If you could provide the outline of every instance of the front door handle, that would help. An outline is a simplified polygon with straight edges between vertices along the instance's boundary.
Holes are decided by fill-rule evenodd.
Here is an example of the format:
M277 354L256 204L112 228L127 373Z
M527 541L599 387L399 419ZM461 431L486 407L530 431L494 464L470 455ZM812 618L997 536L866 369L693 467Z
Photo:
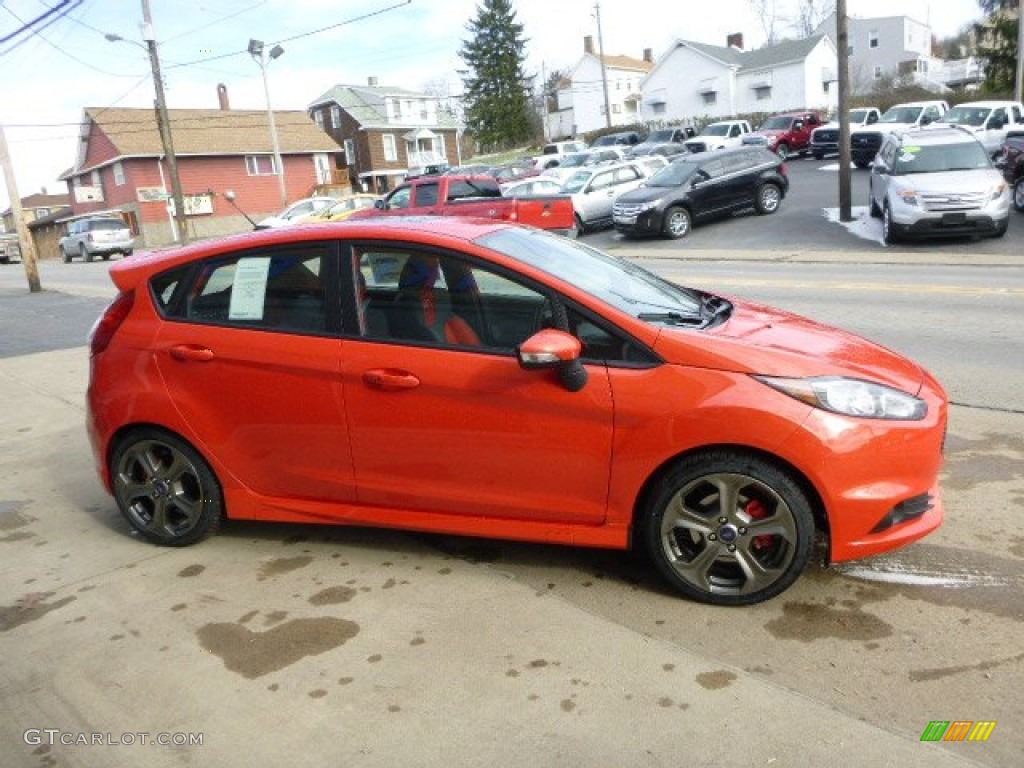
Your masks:
M170 353L175 359L183 361L204 362L211 361L214 357L214 351L208 348L196 345L191 345L183 344L171 347Z
M412 389L420 385L420 380L412 374L406 371L394 369L375 369L364 372L362 379L367 386L385 391L394 391Z

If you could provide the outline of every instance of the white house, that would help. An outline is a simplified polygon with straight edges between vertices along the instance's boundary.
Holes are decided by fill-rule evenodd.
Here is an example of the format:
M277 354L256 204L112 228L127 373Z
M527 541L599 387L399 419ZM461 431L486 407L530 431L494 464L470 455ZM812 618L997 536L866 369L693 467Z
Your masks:
M640 118L643 122L662 121L670 123L701 117L718 118L753 112L779 112L798 109L831 110L837 103L836 69L837 57L832 40L827 34L818 34L803 40L789 41L751 51L742 50L742 36L730 36L729 41L739 44L722 47L678 39L663 55L641 84L642 100Z
M643 58L639 59L623 55L600 55L595 51L592 36L584 37L584 54L558 85L557 110L546 115L547 132L549 137L572 136L607 127L603 81L607 80L608 100L612 126L633 124L639 120L640 81L653 68L652 49L645 49ZM606 75L602 79L602 64Z

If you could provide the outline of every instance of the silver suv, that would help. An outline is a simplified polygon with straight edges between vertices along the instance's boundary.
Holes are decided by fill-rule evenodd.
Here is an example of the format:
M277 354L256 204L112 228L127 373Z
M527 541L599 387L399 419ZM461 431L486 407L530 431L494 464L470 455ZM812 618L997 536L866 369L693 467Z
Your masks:
M133 251L134 241L127 225L122 218L108 217L83 218L69 222L66 235L59 240L59 249L63 262L68 263L77 255L87 262L91 262L96 255L101 256L105 261L114 253L120 253L129 257Z
M978 236L1002 237L1007 231L1010 201L1008 186L999 171L994 168L984 147L971 133L958 127L942 128L933 127L893 133L886 138L872 166L869 184L869 208L871 215L883 218L883 239L887 245L909 237Z
M578 232L583 233L589 229L612 224L612 205L618 196L640 186L649 175L648 169L637 162L626 162L618 164L582 168L573 173L563 184L562 194L571 194L575 211Z

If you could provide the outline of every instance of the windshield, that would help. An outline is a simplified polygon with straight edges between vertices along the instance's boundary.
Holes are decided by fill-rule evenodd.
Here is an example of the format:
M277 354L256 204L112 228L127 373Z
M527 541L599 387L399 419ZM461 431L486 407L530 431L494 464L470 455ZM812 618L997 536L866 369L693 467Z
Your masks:
M724 136L728 135L730 126L726 124L712 124L703 128L702 135L709 136Z
M868 110L864 109L857 109L849 111L849 122L852 124L863 124L868 114Z
M578 167L583 166L589 155L589 153L575 153L563 157L560 163L560 167Z
M672 140L673 134L675 133L674 129L669 129L663 130L652 131L644 142L649 143L667 142Z
M788 116L777 116L767 119L759 128L759 130L788 130L790 127L793 119Z
M979 127L983 125L991 112L990 108L966 107L955 107L948 111L938 122L975 127Z
M900 175L914 173L928 173L969 170L991 167L986 151L976 140L951 145L917 146L905 146L900 149L895 159L893 174Z
M603 302L635 317L653 313L675 313L687 317L700 317L702 308L701 296L697 292L675 285L627 260L605 253L581 242L533 229L516 227L498 230L480 237L475 242L544 272L595 297Z
M924 107L893 107L885 112L879 120L880 123L901 123L912 124L916 122Z
M685 183L695 172L699 165L699 161L691 161L681 160L672 163L660 169L646 181L646 187L678 187Z

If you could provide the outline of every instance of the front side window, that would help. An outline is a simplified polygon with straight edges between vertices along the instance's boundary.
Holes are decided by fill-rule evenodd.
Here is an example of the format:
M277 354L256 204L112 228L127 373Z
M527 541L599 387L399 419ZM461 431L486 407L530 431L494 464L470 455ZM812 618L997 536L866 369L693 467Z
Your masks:
M410 207L411 197L411 188L407 186L396 189L387 199L387 209L401 209Z
M152 288L159 302L166 301L165 309L169 316L188 321L257 329L310 333L324 332L327 326L327 287L325 277L326 247L305 245L279 251L249 254L223 259L212 259L201 264L187 290L176 296L180 273L173 271L154 278Z

